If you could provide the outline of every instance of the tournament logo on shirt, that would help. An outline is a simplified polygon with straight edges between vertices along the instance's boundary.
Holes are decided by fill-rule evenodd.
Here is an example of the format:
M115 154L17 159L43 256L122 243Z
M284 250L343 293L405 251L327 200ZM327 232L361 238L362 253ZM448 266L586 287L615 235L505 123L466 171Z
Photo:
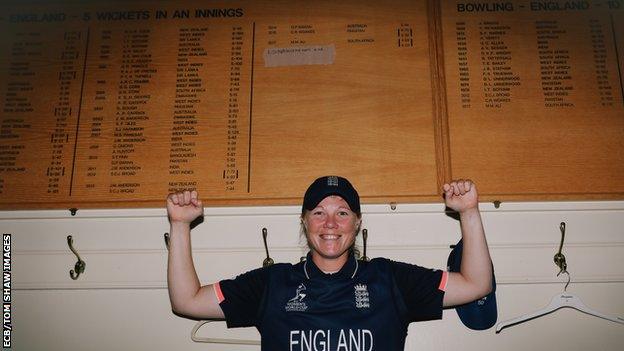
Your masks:
M305 293L306 287L302 282L296 289L295 296L288 301L285 307L286 311L304 311L308 309L307 303L303 301L307 294Z
M355 298L355 302L356 308L370 308L370 306L369 293L367 289L367 285L363 284L356 284L354 287Z

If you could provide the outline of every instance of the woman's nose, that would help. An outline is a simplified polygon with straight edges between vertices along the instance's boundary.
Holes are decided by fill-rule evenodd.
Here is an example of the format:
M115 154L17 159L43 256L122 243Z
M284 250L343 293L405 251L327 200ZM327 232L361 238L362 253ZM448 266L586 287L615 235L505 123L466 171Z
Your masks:
M328 216L327 220L325 222L325 226L328 228L336 228L337 226L337 224L333 216Z

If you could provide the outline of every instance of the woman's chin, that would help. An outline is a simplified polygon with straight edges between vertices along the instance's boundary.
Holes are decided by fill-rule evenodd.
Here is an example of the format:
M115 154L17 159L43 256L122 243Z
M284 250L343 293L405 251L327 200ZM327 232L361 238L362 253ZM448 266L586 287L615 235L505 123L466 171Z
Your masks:
M320 250L315 250L316 254L321 258L323 259L334 260L339 259L346 255L346 254L348 250L330 249L322 249Z

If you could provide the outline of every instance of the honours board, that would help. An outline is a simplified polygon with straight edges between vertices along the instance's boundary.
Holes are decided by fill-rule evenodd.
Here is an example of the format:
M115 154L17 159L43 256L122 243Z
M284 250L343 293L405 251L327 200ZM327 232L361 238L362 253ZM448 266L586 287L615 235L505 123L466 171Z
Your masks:
M535 198L562 199L622 198L624 191L624 100L623 89L624 55L624 1L534 1L476 2L442 1L442 12L450 146L450 165L453 175L468 174L479 182L481 191L494 198L518 199Z
M352 180L366 203L440 201L439 185L455 176L476 179L483 200L605 199L624 198L624 101L622 85L624 28L621 1L392 1L242 1L118 2L3 4L0 14L0 209L163 206L166 193L196 188L207 205L298 204L307 185L318 176L337 173Z
M404 201L438 197L434 139L426 1L392 1L388 3L281 1L226 2L186 1L52 6L14 6L1 12L0 91L2 110L0 189L2 207L73 207L162 206L167 192L196 188L207 204L298 203L310 181L321 175L338 174L351 178L367 201Z

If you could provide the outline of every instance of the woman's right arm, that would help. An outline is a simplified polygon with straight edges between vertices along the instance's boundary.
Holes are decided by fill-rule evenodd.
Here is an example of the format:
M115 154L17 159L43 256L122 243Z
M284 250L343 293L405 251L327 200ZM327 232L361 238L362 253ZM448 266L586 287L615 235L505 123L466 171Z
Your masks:
M170 233L167 275L168 289L172 310L178 314L197 319L224 318L213 284L201 286L192 260L190 230L191 222L203 214L203 207L196 191L185 191L180 193L169 194L166 201L167 212L170 224Z

